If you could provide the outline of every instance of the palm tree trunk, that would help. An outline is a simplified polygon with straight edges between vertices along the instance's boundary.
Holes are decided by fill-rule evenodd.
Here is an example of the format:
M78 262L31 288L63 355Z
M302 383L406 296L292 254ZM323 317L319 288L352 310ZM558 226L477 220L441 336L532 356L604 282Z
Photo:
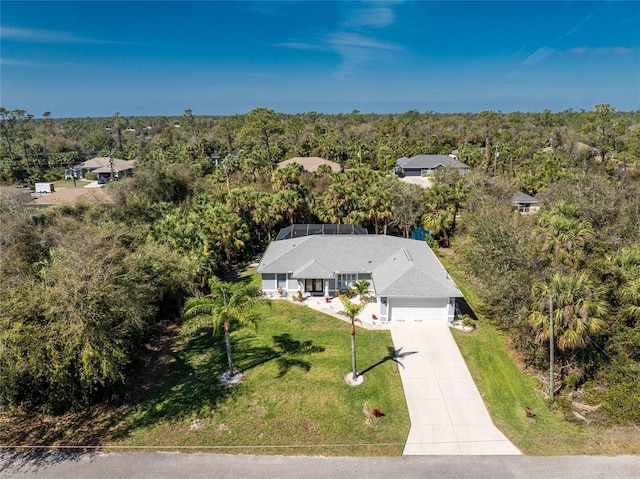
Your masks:
M234 371L232 360L232 355L230 339L230 326L229 322L225 322L224 327L225 336L226 350L228 362L229 371L232 376Z
M352 379L355 380L358 376L356 364L356 354L355 331L355 326L352 322L351 335L351 339L352 361Z

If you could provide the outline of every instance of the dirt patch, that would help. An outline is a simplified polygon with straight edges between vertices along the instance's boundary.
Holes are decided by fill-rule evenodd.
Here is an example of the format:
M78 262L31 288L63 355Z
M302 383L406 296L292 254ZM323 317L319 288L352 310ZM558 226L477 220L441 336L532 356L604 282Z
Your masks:
M153 385L157 384L158 380L164 375L173 359L180 344L179 329L178 324L158 324L149 341L138 352L138 361L132 367L138 370L136 374L129 378L128 402L136 403L142 400Z

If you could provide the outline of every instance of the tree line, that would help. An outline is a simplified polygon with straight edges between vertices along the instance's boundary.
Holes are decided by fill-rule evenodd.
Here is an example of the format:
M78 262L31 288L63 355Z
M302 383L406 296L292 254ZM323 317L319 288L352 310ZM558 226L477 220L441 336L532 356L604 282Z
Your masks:
M548 181L553 172L546 172L543 178L532 177L526 162L539 162L563 153L577 162L586 162L601 151L612 164L637 165L640 134L635 126L640 122L640 111L620 112L607 104L599 104L591 111L568 110L556 113L546 110L540 113L485 111L478 113L445 114L428 111L423 113L413 110L399 114L362 114L356 110L350 113L330 115L313 112L298 114L282 114L266 108L258 108L246 114L221 117L195 115L189 108L179 117L124 117L117 113L107 118L84 118L56 119L51 112L45 112L40 120L27 111L0 109L0 182L33 182L47 175L55 180L62 166L69 166L96 155L110 155L125 159L139 159L154 155L167 155L173 160L207 166L233 152L273 167L275 163L296 156L320 156L348 167L363 166L386 172L399 157L423 154L447 154L457 149L459 160L493 175L500 173L515 177L524 189L534 189Z
M186 298L210 293L211 278L225 278L259 255L281 227L296 223L356 223L375 233L408 237L417 226L426 227L431 247L449 247L529 369L540 373L548 368L549 304L554 308L554 336L558 349L555 388L561 396L600 403L607 418L620 422L637 422L637 383L640 378L639 287L640 269L639 112L617 112L608 105L597 105L592 112L443 114L412 111L397 115L317 114L284 115L261 107L245 115L226 117L196 116L188 109L182 117L55 119L49 114L38 120L26 112L0 111L0 177L7 183L36 181L90 155L109 155L136 160L135 176L107 185L110 202L34 211L2 203L0 231L0 406L9 407L41 406L53 410L81 407L95 401L123 401L141 349L159 323L179 321ZM448 168L437 173L429 189L401 182L390 170L398 157L430 153L448 154L453 149L473 170L465 177ZM276 163L289 157L318 155L339 162L345 169L337 174L324 167L311 174L294 165L276 168ZM536 195L543 206L537 215L520 215L509 202L516 190ZM70 154L73 158L53 164L54 154Z

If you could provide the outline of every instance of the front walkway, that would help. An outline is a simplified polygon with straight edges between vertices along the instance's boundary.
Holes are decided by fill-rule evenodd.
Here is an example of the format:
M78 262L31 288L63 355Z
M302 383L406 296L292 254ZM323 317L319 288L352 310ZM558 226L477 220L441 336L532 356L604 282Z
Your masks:
M328 303L324 297L309 297L304 300L302 304L321 312L333 316L346 322L350 322L347 316L340 314L344 309L341 300L337 297L330 298ZM360 320L357 324L365 329L370 329L389 330L389 323L383 322L372 318L378 314L379 307L375 301L368 302L361 312L356 317ZM356 296L352 301L357 302L359 301Z
M435 322L413 323L392 323L390 328L411 421L411 426L403 455L517 455L521 453L494 425L446 323Z

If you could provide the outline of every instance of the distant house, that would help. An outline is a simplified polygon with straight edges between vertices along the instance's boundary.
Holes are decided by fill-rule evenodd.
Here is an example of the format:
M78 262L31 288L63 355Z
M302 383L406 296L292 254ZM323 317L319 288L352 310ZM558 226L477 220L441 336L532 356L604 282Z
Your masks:
M318 157L295 157L278 163L278 167L285 166L292 164L298 164L302 166L304 170L310 172L316 172L321 165L326 165L331 168L332 171L337 172L341 171L342 169L341 165L335 162Z
M411 158L403 157L397 160L396 165L396 171L404 173L405 176L423 176L433 174L440 168L449 167L458 169L462 174L471 168L469 166L448 155L418 155Z
M256 271L262 275L262 290L267 294L298 294L331 297L347 289L356 281L364 279L370 282L370 289L376 298L376 316L382 321L433 321L452 322L454 318L456 298L463 295L425 242L384 235L350 234L318 234L314 232L307 236L278 240L269 244Z
M79 164L72 168L65 170L65 179L76 178L83 178L85 173L90 172L96 174L96 179L110 180L112 171L115 179L133 175L133 168L135 160L124 160L116 158L102 157L96 157Z
M516 192L512 197L511 202L512 206L516 209L521 213L531 213L539 211L539 201L534 197L528 194L521 192Z

